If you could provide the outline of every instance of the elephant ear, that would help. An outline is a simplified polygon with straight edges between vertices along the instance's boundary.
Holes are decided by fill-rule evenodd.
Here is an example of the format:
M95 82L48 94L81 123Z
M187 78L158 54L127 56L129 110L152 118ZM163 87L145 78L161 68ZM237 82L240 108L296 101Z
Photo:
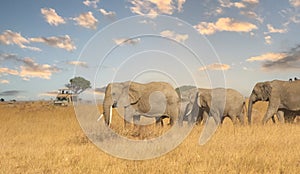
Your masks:
M210 104L211 100L211 95L209 93L205 92L198 92L197 98L198 96L197 102L198 106L203 107L210 108L211 102Z
M112 85L113 84L109 83L106 88L105 91L105 95L106 97L111 96L111 91Z
M138 102L141 97L141 90L143 89L139 89L142 87L138 84L133 82L129 84L128 95L129 93L130 103L133 104L134 104Z
M265 100L268 100L270 98L272 90L272 87L270 82L266 82L262 84L262 88L261 92L262 90L262 95Z

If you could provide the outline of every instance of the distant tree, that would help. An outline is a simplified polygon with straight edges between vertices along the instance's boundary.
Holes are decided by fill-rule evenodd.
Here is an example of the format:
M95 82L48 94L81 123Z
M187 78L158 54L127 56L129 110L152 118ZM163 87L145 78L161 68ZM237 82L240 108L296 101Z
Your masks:
M68 88L72 90L75 94L79 94L86 90L86 89L91 88L91 84L90 81L87 80L82 77L75 77L69 80L70 83L65 85Z

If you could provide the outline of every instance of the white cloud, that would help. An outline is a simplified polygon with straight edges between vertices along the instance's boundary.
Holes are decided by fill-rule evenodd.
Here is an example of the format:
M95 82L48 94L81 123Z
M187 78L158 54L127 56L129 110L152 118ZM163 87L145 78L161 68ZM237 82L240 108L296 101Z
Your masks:
M130 44L130 45L134 45L140 42L140 38L131 39L129 38L117 38L119 39L114 39L112 40L116 43L115 44L119 45Z
M66 23L64 19L62 17L58 15L54 9L50 8L42 8L41 11L42 15L43 14L46 21L48 23L51 25L57 26L57 25Z
M272 41L271 38L272 40L271 36L267 35L269 36L266 36L264 37L265 41L265 43L270 45L271 43L272 45Z
M184 4L186 0L177 0L178 2L178 3L177 7L178 5L177 9L180 13L182 10L183 4Z
M104 9L99 9L99 11L101 14L110 18L113 19L115 18L116 14L114 11L107 11Z
M7 80L3 79L1 81L0 79L0 83L3 84L7 84L11 83Z
M17 55L12 53L0 53L0 61L10 60L17 59Z
M73 18L74 21L76 21L77 25L90 29L95 29L97 28L98 20L94 17L92 12L88 11L90 12L80 14L78 17Z
M30 81L30 78L26 77L22 77L22 80L26 81Z
M283 26L287 27L290 23L294 23L296 24L300 23L300 13L299 13L297 8L286 8L288 9L284 9L280 11L280 15L285 19L287 19L286 22L283 23Z
M245 0L238 2L232 2L229 0L219 0L219 2L221 6L221 7L228 8L235 7L240 9L241 8L247 8L247 5L244 3L247 3L251 5L254 4L258 3L258 1L254 0Z
M0 75L12 75L21 77L22 79L27 81L31 79L30 78L36 77L44 79L50 79L52 73L55 73L59 71L59 70L57 67L46 64L40 64L36 63L33 59L29 58L23 58L23 59L16 57L11 57L9 60L15 61L21 63L21 65L16 69L12 69L4 67L5 68L0 68Z
M25 58L23 59L24 65L20 66L21 71L19 72L19 76L25 78L31 78L36 77L44 79L50 79L52 73L58 72L59 70L59 69L50 65L46 64L39 64L35 62L34 61L33 59L29 58Z
M199 33L206 35L210 35L215 33L218 29L217 29L215 24L213 23L206 22L202 22L197 25L193 27L197 30L198 30Z
M182 11L183 4L185 3L185 0L130 0L131 7L130 8L131 12L136 14L143 15L149 15L154 18L155 17L159 14L165 14L172 15L177 8L178 13Z
M76 66L80 66L86 68L88 68L88 66L86 62L80 61L71 61L66 63L68 63L68 64Z
M259 0L242 0L243 2L251 4L258 4L259 2Z
M47 44L47 45L55 47L64 49L68 51L72 51L76 49L76 47L73 42L69 35L64 35L66 36L62 36L54 37L55 36L50 37L46 37L30 38L30 41L33 42L38 42Z
M271 24L267 24L268 32L267 32L264 34L271 33L286 33L287 31L287 29L278 29L274 28Z
M221 11L223 11L222 7L223 8L229 8L234 7L240 9L241 9L240 14L244 15L252 19L255 19L261 23L263 23L263 18L258 15L255 11L255 9L257 5L259 2L259 0L242 0L238 2L233 2L230 0L219 0L220 5Z
M164 14L172 14L173 10L174 6L173 8L173 4L172 0L148 0L152 3L155 4L159 11Z
M165 30L160 33L161 35L161 36L170 38L177 41L178 42L182 42L182 43L186 40L187 40L189 36L187 35L189 34L177 34L173 31L169 30Z
M210 70L217 70L215 71L221 70L226 71L224 70L228 70L232 67L231 66L227 64L215 63L213 64L212 64L205 66L199 68L199 71Z
M5 45L17 45L21 48L29 49L35 51L40 51L42 50L38 48L25 45L30 43L31 42L20 34L21 33L14 32L10 30L5 30L0 36L0 43L4 44Z
M291 48L288 52L284 53L280 53L284 55L284 56L277 60L265 61L262 65L262 70L269 71L279 70L282 71L290 71L290 70L294 71L299 72L300 68L300 45L295 46L297 47Z
M100 1L98 0L84 0L83 3L85 5L89 7L92 6L90 7L97 8L97 3Z
M276 53L268 52L270 53L266 53L258 56L254 56L247 59L248 62L261 61L276 61L281 59L287 56L287 54L285 53Z
M37 42L44 43L51 46L64 49L68 51L71 51L76 49L76 47L71 39L68 35L56 37L46 37L28 38L28 39L24 37L19 33L14 32L9 30L7 30L1 34L0 37L0 43L4 44L5 45L17 45L21 48L29 49L35 51L41 51L41 49L36 47L32 47L24 44L29 44L32 42Z
M235 2L234 5L236 8L246 8L246 5L244 3L240 2Z
M250 10L251 11L241 11L240 13L243 15L247 16L249 18L254 19L261 23L263 23L264 19L256 13L255 12Z
M219 18L217 22L215 23L206 22L202 22L195 26L194 27L202 34L209 35L213 34L217 31L222 31L241 32L250 32L255 29L257 29L257 26L251 23L247 22L238 21L232 18Z
M300 0L289 0L289 3L294 7L300 7Z
M15 70L7 68L3 67L5 68L1 67L3 68L0 67L0 76L1 74L8 75L18 75L19 74L17 70Z
M222 7L223 7L227 8L232 7L233 3L232 5L232 1L231 3L230 0L219 0L219 2L221 6Z

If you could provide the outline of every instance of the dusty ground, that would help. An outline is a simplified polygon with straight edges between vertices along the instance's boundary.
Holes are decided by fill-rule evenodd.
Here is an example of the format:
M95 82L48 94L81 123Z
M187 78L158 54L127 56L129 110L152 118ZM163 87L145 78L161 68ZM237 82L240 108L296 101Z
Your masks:
M228 118L224 124L217 131L211 140L203 146L198 145L199 136L204 126L195 126L191 133L179 147L165 155L161 157L150 160L140 161L134 161L121 159L110 156L99 149L86 137L78 123L72 106L64 107L53 106L50 102L22 102L12 104L4 103L0 103L0 135L0 173L299 173L300 169L300 126L299 121L294 124L274 124L270 122L264 126L259 124L265 111L266 103L259 103L255 105L253 116L254 125L250 126L233 126ZM146 138L160 135L169 129L166 127L162 129L151 126L141 130L141 134L133 136L130 131L124 131L116 125L121 123L121 121L115 121L115 130L120 133L133 138ZM152 133L149 133L148 129L152 129Z

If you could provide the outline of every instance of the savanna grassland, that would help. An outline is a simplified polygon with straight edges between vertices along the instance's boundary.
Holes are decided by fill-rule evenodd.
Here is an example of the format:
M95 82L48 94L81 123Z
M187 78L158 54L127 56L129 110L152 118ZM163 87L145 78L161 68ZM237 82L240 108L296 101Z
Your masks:
M55 106L48 102L19 102L11 104L7 103L0 103L0 173L138 173L136 174L145 173L299 173L300 169L300 127L299 120L293 124L274 124L270 122L264 126L260 125L260 121L266 108L266 103L258 103L254 106L253 117L253 126L233 126L229 119L225 119L225 123L218 129L210 141L206 144L202 146L198 145L198 140L203 127L202 125L195 126L190 134L180 146L163 156L154 159L142 161L133 161L116 158L105 153L99 149L86 137L78 123L74 110L72 106L65 107ZM127 132L122 133L129 136L134 135L133 138L140 138L151 137L150 133L146 134L145 131L138 135L135 135ZM152 126L153 135L159 135L168 128L159 128Z

